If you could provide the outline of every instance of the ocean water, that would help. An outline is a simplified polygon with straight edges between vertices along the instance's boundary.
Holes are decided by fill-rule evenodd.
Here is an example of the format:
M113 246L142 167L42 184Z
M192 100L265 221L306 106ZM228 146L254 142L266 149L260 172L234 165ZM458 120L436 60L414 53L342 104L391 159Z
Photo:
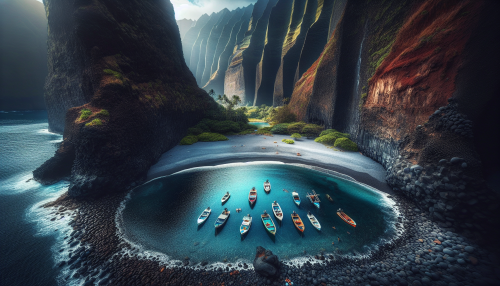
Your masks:
M124 238L140 249L165 255L174 260L181 260L188 256L193 263L204 261L208 262L253 260L256 247L260 245L271 250L283 259L297 259L305 254L315 255L322 251L347 255L365 255L377 246L381 241L391 239L396 233L394 226L396 216L390 200L383 194L351 181L336 177L316 170L288 164L267 162L255 162L220 165L222 166L195 168L153 180L137 188L129 196L129 200L125 203L119 222ZM263 226L260 215L266 210L272 215L271 203L276 200L280 205L284 214L283 222L280 226L275 217L273 219L278 226L276 236L269 235ZM217 232L213 224L224 208L228 208L231 213L226 225ZM247 213L253 217L252 225L246 236L241 238L239 231L242 219ZM302 235L296 230L291 219L291 211L297 211L306 226ZM305 196L313 189L321 196L321 209L316 209ZM339 218L335 211L340 207L358 224L355 228L349 225ZM213 212L203 225L197 226L197 218L208 205ZM311 225L306 215L308 211L312 212L322 225L322 230L318 231ZM252 208L248 201L248 194L252 187L256 187L258 194L256 203ZM298 192L302 201L299 208L293 203L291 192L294 190ZM272 183L272 189L269 195L264 192L263 184L267 178ZM220 199L227 191L231 193L230 199L223 206ZM325 194L329 194L334 199L333 203L326 199ZM236 208L242 208L241 212L236 212Z
M61 182L52 186L45 187L33 181L28 181L32 176L32 171L53 155L62 136L48 132L47 115L45 111L27 111L11 112L0 111L0 285L57 285L60 271L54 267L57 257L55 248L60 237L63 233L65 225L64 220L54 221L47 219L48 211L38 206L56 198L67 189L67 182Z

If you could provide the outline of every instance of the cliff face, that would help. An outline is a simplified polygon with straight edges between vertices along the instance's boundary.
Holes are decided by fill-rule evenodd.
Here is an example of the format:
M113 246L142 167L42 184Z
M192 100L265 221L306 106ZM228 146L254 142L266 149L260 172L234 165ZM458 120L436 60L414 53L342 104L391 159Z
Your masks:
M43 4L34 0L20 0L16 1L0 1L0 70L0 110L20 110L45 109L45 103L43 97L43 88L47 71L47 21Z
M167 1L148 2L107 0L70 2L59 0L45 1L49 25L49 75L46 94L49 113L60 108L55 103L65 104L69 109L65 116L64 140L56 155L33 172L35 179L43 183L50 183L64 176L71 176L69 191L70 196L79 196L122 191L133 182L144 177L148 169L162 153L176 145L185 133L185 129L202 117L204 111L213 107L215 103L205 92L197 87L195 80L183 60L180 36L174 17L173 6Z
M195 25L196 21L189 19L180 19L182 20L177 20L176 22L179 29L179 31L181 38L184 38L188 30Z
M473 223L479 231L487 230L487 224L476 223L477 218L497 215L499 196L485 185L482 175L500 174L494 160L498 160L497 148L487 142L492 134L492 124L495 118L492 108L498 103L499 83L495 79L500 73L496 67L500 61L494 50L500 46L498 23L493 15L500 10L500 4L489 1L346 1L344 6L339 0L333 7L331 19L339 19L335 25L330 24L331 35L320 56L295 84L290 106L299 119L350 133L364 154L377 160L387 168L387 181L393 188L414 200L424 211L428 211L442 226L458 228L466 233L474 232Z

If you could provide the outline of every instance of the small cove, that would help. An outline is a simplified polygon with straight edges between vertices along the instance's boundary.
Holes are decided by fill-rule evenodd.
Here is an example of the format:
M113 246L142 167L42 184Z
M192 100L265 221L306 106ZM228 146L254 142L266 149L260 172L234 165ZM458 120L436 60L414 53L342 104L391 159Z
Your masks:
M336 177L319 171L292 165L279 163L240 163L209 167L194 168L156 179L136 188L131 194L122 213L121 228L126 239L142 249L165 254L172 259L181 260L188 256L193 263L204 261L212 262L223 261L252 260L257 245L269 248L283 259L295 259L307 254L314 255L322 251L346 255L359 254L366 254L382 241L391 239L396 233L393 226L396 218L389 199L384 195L354 182ZM279 225L274 239L264 230L260 217L264 210L271 213L271 203L275 200L279 202L284 212L283 224ZM225 207L232 212L225 226L216 233L214 223L217 217ZM239 233L239 227L245 214L251 214L253 221L250 231L242 240ZM306 229L302 237L294 227L290 215L294 209L304 221ZM322 201L320 209L316 209L304 196L313 189L319 194ZM358 223L356 229L348 225L337 216L336 211L340 207ZM312 212L323 225L320 233L312 227L306 216L308 211ZM196 221L199 215L209 205L212 209L212 214L202 226L198 227ZM248 193L254 185L258 192L257 202L253 208L248 204ZM300 194L302 202L299 208L294 204L291 197L292 189ZM272 184L271 194L264 193L262 184L267 178ZM231 192L231 197L227 203L222 206L220 200L225 191ZM327 200L325 194L333 196L334 204ZM237 213L235 208L241 208L243 212ZM283 192L284 187L291 193Z

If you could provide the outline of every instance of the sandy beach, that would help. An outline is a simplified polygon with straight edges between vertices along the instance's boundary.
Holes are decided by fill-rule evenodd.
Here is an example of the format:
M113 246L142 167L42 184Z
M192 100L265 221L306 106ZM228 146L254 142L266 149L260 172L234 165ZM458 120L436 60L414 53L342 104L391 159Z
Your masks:
M228 163L258 161L277 161L285 163L297 163L320 167L347 175L358 181L388 193L393 194L392 189L385 183L385 170L380 164L358 152L348 152L338 151L316 142L312 139L306 139L296 140L294 144L287 144L280 141L285 138L290 139L288 135L275 135L271 136L257 135L235 135L228 137L228 141L210 142L199 142L192 145L179 145L163 154L157 163L150 168L147 179L149 180L174 173L185 169L202 166L213 166Z

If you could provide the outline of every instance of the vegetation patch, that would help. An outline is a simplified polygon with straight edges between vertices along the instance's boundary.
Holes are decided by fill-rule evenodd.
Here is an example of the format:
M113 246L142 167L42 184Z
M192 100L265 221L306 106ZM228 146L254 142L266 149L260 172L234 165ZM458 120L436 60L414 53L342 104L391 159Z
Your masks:
M198 142L198 138L197 136L189 135L185 137L180 141L180 145L191 145L197 142Z
M271 131L272 127L263 127L265 128L258 129L255 133L259 135L271 135L272 133Z
M205 132L199 135L198 136L198 141L203 142L208 142L221 141L225 141L229 139L225 136L221 134L217 133L216 133Z
M116 71L109 69L104 69L103 71L105 74L112 75L118 79L121 80L123 80L123 78L122 74Z
M300 134L296 133L295 133L290 136L296 140L302 138L302 136Z
M301 133L305 135L307 137L316 137L321 133L324 128L322 126L314 124L306 124L308 125L304 126Z
M347 138L340 138L335 141L334 147L337 147L347 151L358 151L358 148L356 143Z
M283 142L287 144L294 144L294 140L290 139L282 139L282 143Z
M80 111L80 118L78 119L83 120L85 120L89 118L92 114L92 111L88 109L85 108Z
M274 134L288 134L288 129L289 123L281 123L273 126L270 131Z
M105 116L109 116L110 115L108 111L105 109L101 109L98 114Z
M287 128L288 134L298 133L302 133L302 129L306 126L306 123L302 122L294 122L296 123L291 123Z
M103 124L101 120L98 118L93 119L91 122L85 124L85 126L98 126Z

